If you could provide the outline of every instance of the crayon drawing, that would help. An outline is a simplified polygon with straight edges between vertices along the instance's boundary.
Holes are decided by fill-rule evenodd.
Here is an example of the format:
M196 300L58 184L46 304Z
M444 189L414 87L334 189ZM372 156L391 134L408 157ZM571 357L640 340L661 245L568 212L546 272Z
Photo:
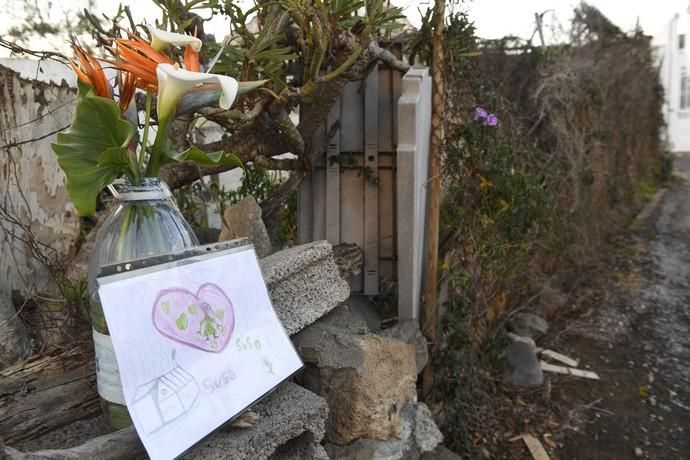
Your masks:
M185 263L176 262L99 278L99 292L119 370L123 396L138 434L151 460L170 460L178 457L227 421L241 412L299 369L302 363L274 310L254 250L248 248Z
M153 306L152 318L155 328L163 335L179 343L191 346L207 352L221 352L227 345L234 329L235 322L233 305L228 297L220 287L212 283L206 283L201 286L195 294L183 288L170 288L160 291Z
M145 433L150 434L188 413L199 396L199 386L194 377L175 361L175 349L172 353L173 369L155 379L138 386L134 395L133 401L129 406L130 414L137 419L139 425Z

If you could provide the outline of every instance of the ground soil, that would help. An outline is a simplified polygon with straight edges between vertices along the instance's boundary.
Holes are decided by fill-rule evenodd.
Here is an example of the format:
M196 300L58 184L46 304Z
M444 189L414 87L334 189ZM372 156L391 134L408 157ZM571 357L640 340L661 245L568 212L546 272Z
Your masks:
M690 172L690 156L682 156L675 161L676 178L646 215L636 221L625 235L613 241L600 295L576 316L555 323L551 334L540 343L581 360L581 367L591 369L600 375L601 381L547 375L546 389L531 404L550 404L553 410L541 425L530 424L534 435L540 438L552 457L562 459L690 459L690 183L686 180ZM531 458L522 445L522 453L517 457Z

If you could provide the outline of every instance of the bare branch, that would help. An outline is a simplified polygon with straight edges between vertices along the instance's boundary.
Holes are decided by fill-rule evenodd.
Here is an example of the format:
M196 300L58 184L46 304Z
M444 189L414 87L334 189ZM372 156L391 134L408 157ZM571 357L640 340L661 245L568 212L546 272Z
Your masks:
M262 155L257 155L253 160L254 163L266 169L275 170L295 170L299 168L300 163L298 159L290 158L272 158L266 157Z
M292 153L298 156L304 155L305 149L305 142L300 132L289 117L289 115L285 109L281 104L272 104L269 107L269 113L272 119L278 127L285 138L286 141L291 148Z
M7 149L20 146L26 144L35 142L49 137L65 130L70 127L68 125L38 137L22 141L12 142L2 146L0 146L0 149Z
M234 123L238 122L241 123L243 128L247 127L256 120L270 101L269 97L263 97L254 104L251 109L245 112L237 109L225 110L216 108L206 107L198 109L198 113L226 128L237 128Z
M399 59L388 50L380 47L376 41L372 40L369 44L368 50L370 54L373 59L377 59L383 62L392 68L401 72L405 73L411 69L410 65Z
M21 55L29 55L37 57L43 59L51 59L63 63L64 63L68 60L63 54L55 52L45 51L37 51L26 48L16 43L8 41L1 37L0 38L0 46L9 50L13 53Z

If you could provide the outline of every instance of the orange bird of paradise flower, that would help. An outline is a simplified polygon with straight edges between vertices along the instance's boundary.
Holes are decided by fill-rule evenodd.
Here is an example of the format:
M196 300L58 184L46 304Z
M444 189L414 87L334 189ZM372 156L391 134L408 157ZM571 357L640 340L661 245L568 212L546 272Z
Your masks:
M183 57L184 68L189 71L196 72L200 72L201 68L200 65L199 52L194 50L191 45L186 45Z
M143 90L154 92L158 90L158 83L156 69L158 65L164 63L174 65L174 62L166 55L152 48L150 44L141 38L133 34L128 32L130 39L118 38L112 38L116 44L116 48L108 47L116 55L118 59L113 61L107 61L120 70L130 73L134 78L135 85Z
M78 61L78 63L68 59L68 64L72 67L79 80L92 86L96 95L108 98L112 98L112 92L100 62L94 57L89 55L83 48L76 43L73 43L72 46Z
M119 87L119 104L120 110L123 114L127 109L135 94L136 88L136 77L132 74L128 72L120 72Z

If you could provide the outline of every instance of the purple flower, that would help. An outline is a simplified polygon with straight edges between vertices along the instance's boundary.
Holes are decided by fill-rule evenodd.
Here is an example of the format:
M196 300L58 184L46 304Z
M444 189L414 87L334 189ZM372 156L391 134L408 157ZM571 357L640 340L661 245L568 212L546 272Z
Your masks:
M498 125L498 119L496 115L492 114L488 114L485 119L483 123L486 126L494 127Z
M481 106L477 106L474 111L474 121L476 121L485 120L488 115L489 115L486 109Z

